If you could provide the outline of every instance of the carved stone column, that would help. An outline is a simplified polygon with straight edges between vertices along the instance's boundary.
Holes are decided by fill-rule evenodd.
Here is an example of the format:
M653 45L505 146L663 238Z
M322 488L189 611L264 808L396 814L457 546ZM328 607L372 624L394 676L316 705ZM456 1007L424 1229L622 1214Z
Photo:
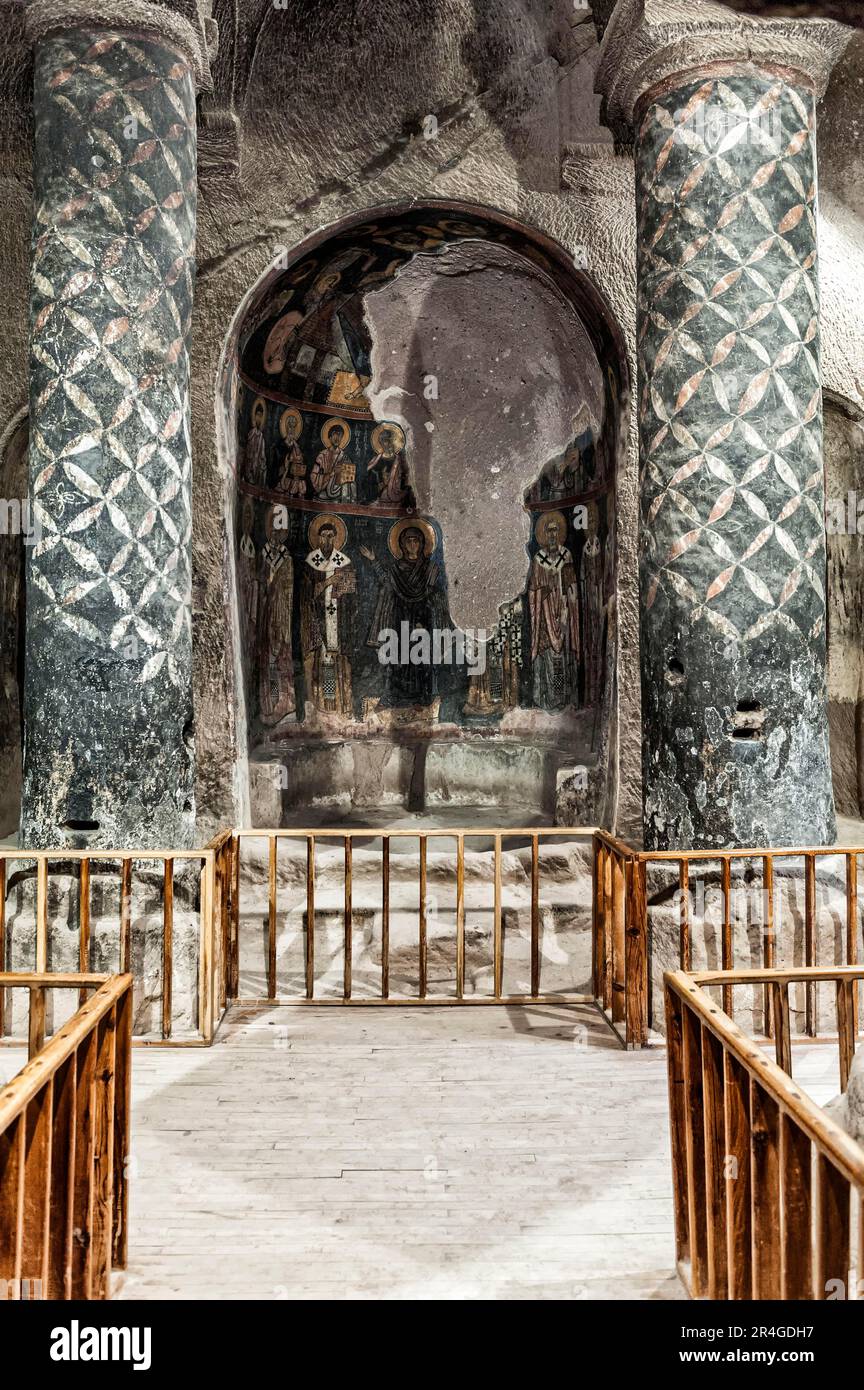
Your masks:
M634 132L637 183L641 646L644 834L649 848L686 848L831 842L835 832L826 708L825 653L825 547L816 206L815 104L848 33L829 21L745 21L714 4L620 2L604 38L597 78L612 122L629 122Z
M180 846L190 844L194 831L191 641L191 459L189 421L189 337L193 295L196 198L196 84L207 80L206 33L194 2L169 8L142 0L91 5L84 0L33 0L26 13L34 46L34 221L31 284L30 495L41 537L28 554L24 777L22 841L25 845Z

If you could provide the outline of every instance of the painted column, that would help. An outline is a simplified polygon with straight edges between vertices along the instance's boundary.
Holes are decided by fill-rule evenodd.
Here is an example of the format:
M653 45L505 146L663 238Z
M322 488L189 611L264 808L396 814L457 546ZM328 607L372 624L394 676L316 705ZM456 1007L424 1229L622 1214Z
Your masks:
M91 28L81 6L36 0L26 12L34 45L34 221L31 274L30 495L41 537L28 553L22 843L29 847L64 845L169 847L189 845L194 834L191 638L191 459L189 417L189 341L193 291L196 194L196 80L203 74L201 37L191 23L155 4L124 5L123 28L105 25L106 5Z
M645 23L643 7L627 0L604 44L607 104L633 125L637 182L637 314L644 835L648 848L827 844L835 834L826 704L826 577L817 244L815 104L845 33L830 23L730 23L726 12L707 4L708 21L695 25ZM630 29L629 56L615 78L609 64Z

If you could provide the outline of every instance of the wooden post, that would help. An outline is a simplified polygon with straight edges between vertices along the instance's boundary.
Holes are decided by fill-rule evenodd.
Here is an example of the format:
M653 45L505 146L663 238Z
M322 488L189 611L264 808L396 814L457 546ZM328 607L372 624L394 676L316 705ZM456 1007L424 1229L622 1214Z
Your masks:
M816 859L814 854L806 854L805 859L805 963L809 966L816 965ZM816 986L808 981L805 985L805 1031L809 1037L816 1036L817 1025L816 1014Z
M457 840L456 922L456 998L462 1000L464 993L465 945L465 921L464 862L465 858L464 835L460 834Z
M84 856L79 864L79 968L82 973L87 973L89 969L90 943L90 859ZM79 992L79 1005L84 1004L88 996L87 990L83 987Z
M723 1047L719 1040L707 1029L702 1029L702 1083L705 1135L705 1179L708 1285L708 1297L713 1300L725 1300L728 1295L727 1240L725 1111Z
M24 1209L24 1184L26 1125L26 1111L16 1118L0 1135L0 1278L6 1282L20 1280L22 1276Z
M856 1046L855 999L853 981L838 980L836 986L836 1010L838 1037L840 1081L841 1092L846 1090Z
M97 1054L93 1093L94 1134L93 1163L92 1225L89 1232L91 1259L91 1276L90 1297L96 1299L109 1298L114 1218L113 1204L114 1120L114 1057L116 1022L113 1008L99 1023L95 1030Z
M120 893L120 973L130 972L132 968L131 957L131 902L132 860L127 856L122 859Z
M648 1023L648 963L646 861L638 855L627 861L626 872L627 887L625 937L626 943L625 976L626 1026L625 1032L626 1042L629 1047L641 1047L647 1043Z
M390 837L385 834L382 839L382 947L381 970L381 998L386 1000L389 996L390 915Z
M769 985L772 1002L772 1009L775 1044L775 1055L777 1063L788 1075L792 1076L792 1059L790 1017L789 986L787 981L773 982Z
M725 1143L725 1180L728 1280L728 1299L749 1301L752 1293L750 1138L749 1079L746 1070L728 1051L724 1051Z
M239 953L240 919L241 908L240 901L241 866L240 849L242 843L238 834L234 839L232 858L232 869L234 886L232 896L231 937L228 997L237 998L239 991L239 970L240 966Z
M774 933L774 890L773 857L769 854L762 856L763 874L763 887L765 914L763 925L763 965L767 970L773 967L775 950ZM767 1037L772 1035L772 1008L770 987L766 985L764 989L764 1030Z
M817 1191L815 1293L817 1300L836 1299L842 1285L842 1296L848 1298L848 1288L850 1256L850 1192L849 1183L821 1151L816 1158L816 1193Z
M32 1287L35 1283L47 1291L48 1279L51 1155L53 1098L53 1078L49 1077L45 1085L29 1103L22 1116L25 1123L24 1164L21 1276Z
M702 1029L697 1017L685 1004L682 1014L682 1024L684 1088L684 1125L686 1145L688 1203L688 1227L690 1238L690 1271L691 1293L695 1299L707 1296L709 1278L708 1267L704 1110L702 1068Z
M48 1281L46 1295L49 1300L69 1300L72 1294L73 1222L75 1155L76 1132L74 1120L76 1109L76 1059L74 1053L58 1070L54 1077L53 1098L51 1172L51 1221L49 1237Z
M779 1299L781 1290L781 1218L779 1152L779 1108L759 1083L750 1078L751 1150L753 1273L753 1300Z
M277 967L276 963L277 929L276 911L277 905L277 850L278 840L276 834L270 834L269 839L268 893L268 944L267 967L267 997L272 1000L276 998L276 982Z
M306 910L305 995L308 1000L314 999L315 941L315 836L310 834L306 842Z
M93 1178L95 1127L94 1106L94 1087L97 1052L97 1040L95 1029L82 1041L77 1050L76 1101L75 1124L76 1140L74 1170L73 1211L73 1236L71 1282L71 1298L76 1299L91 1299L91 1234L93 1227Z
M418 989L420 999L425 998L427 993L427 934L426 911L427 881L427 840L425 835L421 833L419 839L419 906L418 929L419 933L418 952Z
M131 982L118 1001L116 1008L114 1103L114 1130L112 1249L113 1266L118 1269L126 1268L128 1241L128 1196L129 1190L128 1171L130 1160L131 1086L131 1054L133 1023L133 990Z
M344 834L344 911L343 916L344 932L343 995L346 1000L351 998L352 988L353 919L352 900L352 840L350 834Z
M731 862L728 856L724 856L721 861L721 876L724 911L721 948L723 969L730 970L733 964L732 914L731 909ZM730 1018L734 1017L734 997L732 987L724 984L722 994L724 1011Z
M162 1011L161 1026L163 1039L171 1038L172 1024L173 947L174 859L165 859L163 867L163 938L162 961Z
M592 913L593 927L593 992L595 1000L603 1007L604 976L605 964L605 904L604 899L606 846L596 833L593 837Z
M0 859L0 972L5 972L6 940L6 859L3 855ZM4 1037L6 1032L5 1015L5 1005L6 991L0 987L0 1040Z
M665 991L667 1054L670 1124L676 1252L676 1262L679 1267L689 1264L691 1259L689 1228L688 1183L688 1167L685 1106L686 1102L683 1050L682 1000L668 984Z
M689 889L689 861L683 856L679 863L680 926L679 931L679 956L681 968L687 971L692 970L692 952Z
M496 834L494 841L494 925L493 948L493 990L495 998L500 998L502 994L503 960L502 911L502 842L500 834Z
M784 1114L780 1119L780 1159L783 1220L782 1224L781 1297L785 1300L809 1300L813 1298L811 1167L811 1143L809 1138L794 1121Z
M539 922L539 837L536 833L532 835L531 850L531 978L531 997L536 998L540 990ZM596 940L596 861L595 861L593 906L592 910Z
M625 903L625 862L620 854L616 853L612 857L612 901L611 958L612 962L611 981L611 1010L613 1022L622 1022L626 1016L626 946L625 923L626 912Z

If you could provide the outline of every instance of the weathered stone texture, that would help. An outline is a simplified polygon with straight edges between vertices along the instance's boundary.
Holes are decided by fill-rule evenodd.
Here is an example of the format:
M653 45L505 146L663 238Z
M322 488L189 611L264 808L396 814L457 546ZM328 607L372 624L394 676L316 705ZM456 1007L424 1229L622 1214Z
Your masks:
M639 238L639 399L642 481L642 683L645 838L653 848L830 842L835 832L825 707L825 553L815 200L815 113L811 91L775 73L718 68L649 97L639 120L637 159Z
M32 266L30 490L42 536L28 556L23 843L34 846L86 843L112 847L186 845L193 835L190 535L191 531L188 345L191 323L196 189L194 88L188 63L176 50L145 37L75 30L39 43L35 73L35 198Z

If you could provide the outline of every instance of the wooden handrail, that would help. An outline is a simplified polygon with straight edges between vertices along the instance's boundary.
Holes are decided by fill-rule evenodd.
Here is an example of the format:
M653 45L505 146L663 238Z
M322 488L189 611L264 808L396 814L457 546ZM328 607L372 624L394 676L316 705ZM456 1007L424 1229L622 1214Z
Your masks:
M827 979L835 981L841 1088L846 1084L855 1046L855 1023L850 1010L850 994L863 972L856 967L797 969L666 973L667 1053L676 1246L679 1274L693 1297L716 1299L820 1299L857 1296L847 1288L851 1264L857 1263L859 1299L864 1261L864 1233L858 1220L858 1256L850 1254L856 1211L864 1198L864 1150L794 1081L788 1025L788 984L799 980L809 987ZM776 1062L705 993L707 986L722 987L725 998L737 985L766 984L774 1008Z
M666 972L664 978L668 987L683 999L700 1020L734 1056L750 1075L761 1084L773 1099L844 1174L848 1181L864 1189L864 1149L843 1130L787 1073L765 1054L756 1041L749 1036L704 993L694 976L679 972ZM724 983L722 972L712 972L711 983ZM813 973L804 970L795 973L794 978L813 978ZM819 972L819 978L832 979L829 971ZM747 980L729 978L725 983L745 983ZM858 970L852 978L864 978L864 972ZM778 972L778 979L788 978L784 972ZM767 972L755 971L760 976Z
M133 985L133 975L39 975L4 972L0 977L0 986L7 988L13 987L66 988L94 987L96 991L43 1047L0 1091L0 1133L22 1112L46 1082L77 1048L87 1035Z
M132 1012L132 976L127 973L115 976L4 972L0 973L0 988L24 988L30 990L32 1015L35 996L42 1014L45 991L53 988L96 991L0 1092L0 1282L6 1298L103 1299L110 1296L110 1272L127 1264L128 1180Z
M223 875L218 861L222 854L231 856L231 919L226 932L225 997L250 1005L260 1000L327 1005L431 1005L536 1002L587 1002L591 996L571 990L542 992L541 911L542 841L590 841L595 831L589 827L419 827L394 829L365 827L304 830L298 827L247 828L234 832L232 849L217 848L217 883ZM395 992L391 976L392 934L391 882L394 863L390 853L393 841L419 845L416 891L411 910L417 913L415 990ZM488 967L490 978L487 994L466 989L466 849L472 840L486 841L492 864L487 906L491 923ZM503 872L511 841L523 841L522 850L530 848L530 903L525 903L530 923L525 984L505 988L508 927ZM447 857L452 860L450 885L454 894L451 978L443 993L433 986L431 977L430 918L426 892L434 861L429 852L429 841L440 847L447 841ZM324 952L316 952L315 933L323 927L320 898L316 901L316 876L321 872L324 848L342 858L341 875L336 862L330 866L337 876L333 891L342 898L330 908L342 913L341 990L336 998L323 996L315 972L316 958L333 965ZM380 863L380 895L372 906L380 915L380 970L376 964L372 996L357 988L355 950L356 881L371 856ZM303 918L302 968L287 973L294 978L287 988L277 977L277 940L281 926L283 905L278 846L292 843L306 850L305 875L298 863L297 892L289 899L294 911ZM255 959L251 998L240 991L240 917L249 893L240 873L240 847L252 840L264 846L266 902L256 906ZM244 938L244 951L251 948L251 934ZM263 942L257 931L258 913L263 929ZM625 1017L622 994L620 1017Z

